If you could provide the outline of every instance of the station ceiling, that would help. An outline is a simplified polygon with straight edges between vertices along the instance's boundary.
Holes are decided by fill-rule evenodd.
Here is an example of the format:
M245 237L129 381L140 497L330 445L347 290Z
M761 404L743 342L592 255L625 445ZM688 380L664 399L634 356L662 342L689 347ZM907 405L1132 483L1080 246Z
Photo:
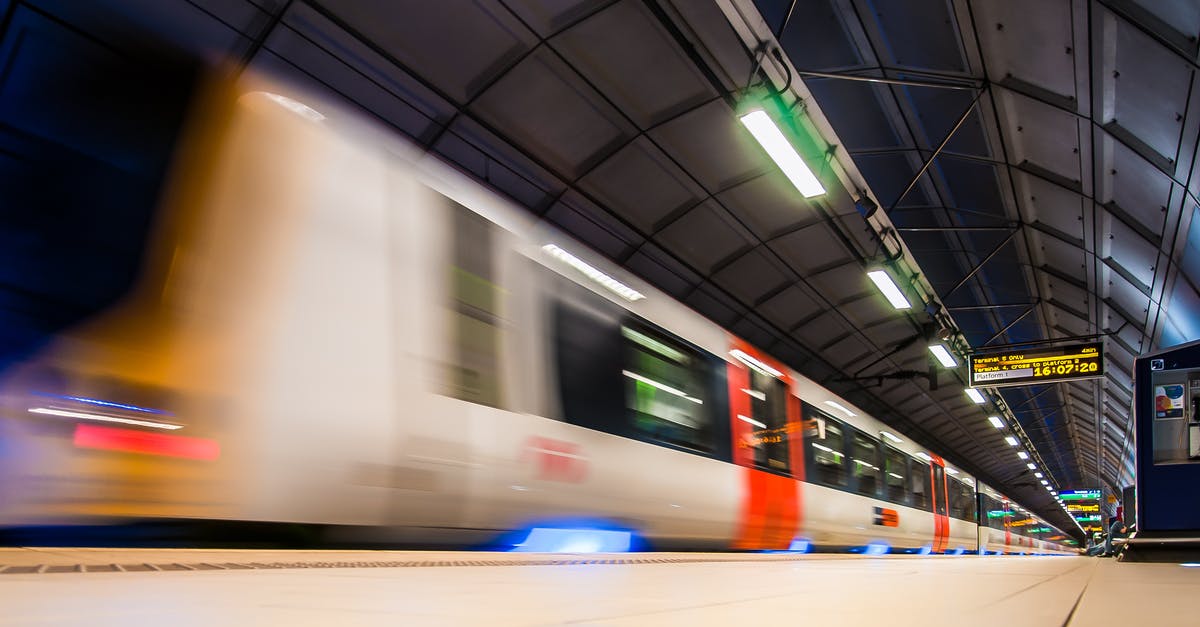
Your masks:
M1018 435L1056 488L1119 488L1132 482L1132 366L1134 355L1200 337L1200 237L1189 238L1197 205L1196 154L1200 110L1191 99L1196 83L1200 5L1132 0L937 0L874 2L867 0L466 0L379 2L372 0L111 0L101 3L2 0L4 67L17 68L34 55L44 64L122 63L124 45L139 33L153 34L194 56L223 59L347 100L683 302L840 394L1065 528L1067 520L1003 436ZM955 330L959 351L1068 338L1104 341L1108 367L1103 379L989 391L989 403L977 406L964 395L965 371L941 372L931 387L928 336L941 325ZM738 123L738 107L766 92L789 119L827 192L806 201ZM907 314L893 310L866 279L865 270L882 263L908 278L920 305ZM0 121L10 129L31 119L0 110ZM998 413L1016 424L998 431L986 419Z

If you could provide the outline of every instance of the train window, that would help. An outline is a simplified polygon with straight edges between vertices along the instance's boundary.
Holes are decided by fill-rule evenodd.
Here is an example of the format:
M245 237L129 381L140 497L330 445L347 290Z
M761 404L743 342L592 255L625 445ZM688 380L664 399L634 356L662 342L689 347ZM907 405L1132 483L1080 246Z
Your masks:
M911 471L911 482L910 503L912 507L929 511L931 503L930 499L931 491L930 482L931 472L929 463L915 459L910 459Z
M821 413L806 405L806 440L810 445L811 471L808 476L816 483L830 487L841 488L847 485L846 459L844 453L844 428L840 422Z
M907 481L908 469L907 458L903 452L889 446L885 446L885 468L884 483L886 487L885 498L893 503L905 504L908 500L908 486Z
M498 407L502 404L499 369L500 319L499 315L502 290L497 286L493 261L495 227L483 217L452 200L445 198L452 209L452 227L453 233L451 265L449 277L450 317L449 330L451 337L453 361L449 366L444 390L447 395L471 402Z
M790 453L789 434L787 426L787 386L783 381L773 376L750 370L750 387L743 392L750 396L751 416L738 416L738 420L743 420L751 424L753 428L745 442L752 452L753 463L758 468L784 474L790 474Z
M983 506L987 519L986 526L996 529L1005 529L1009 520L1011 515L1006 504L990 496L983 495Z
M577 293L564 289L557 292L572 298L557 300L554 312L554 346L561 403L562 417L570 423L619 435L627 435L624 423L622 358L619 310L599 297L581 290Z
M852 435L851 463L856 485L856 489L859 494L871 496L878 496L882 481L882 471L880 465L879 441L855 429Z
M631 423L635 434L645 438L707 453L714 451L714 420L713 403L707 392L708 367L702 356L670 338L643 325L628 323L620 327L625 346L623 374L626 404L631 413Z
M946 483L946 474L943 466L934 464L933 469L933 475L934 479L933 488L934 500L936 513L940 515L948 515L948 508L946 500L947 490L945 489Z
M972 484L956 477L949 482L950 516L959 519L971 522L977 522L977 513L975 491Z

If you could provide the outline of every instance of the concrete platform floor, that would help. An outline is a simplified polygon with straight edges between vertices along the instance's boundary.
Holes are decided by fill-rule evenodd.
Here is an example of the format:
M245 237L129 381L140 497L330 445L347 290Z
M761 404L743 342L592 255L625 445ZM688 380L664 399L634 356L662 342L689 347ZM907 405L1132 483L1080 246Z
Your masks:
M733 625L1020 625L1024 626L1199 625L1200 569L1170 564L1125 564L1085 557L805 556L786 554L715 554L677 553L581 555L363 551L267 551L64 549L0 549L0 624L7 625L411 625Z

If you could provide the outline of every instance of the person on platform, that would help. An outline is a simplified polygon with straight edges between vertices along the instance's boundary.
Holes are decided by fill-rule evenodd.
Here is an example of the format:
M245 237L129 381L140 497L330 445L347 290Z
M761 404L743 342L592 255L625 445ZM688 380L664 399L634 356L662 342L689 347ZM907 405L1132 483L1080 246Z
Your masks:
M1112 556L1114 553L1113 540L1127 538L1129 534L1126 526L1120 518L1114 516L1109 519L1109 530L1104 542L1102 556Z

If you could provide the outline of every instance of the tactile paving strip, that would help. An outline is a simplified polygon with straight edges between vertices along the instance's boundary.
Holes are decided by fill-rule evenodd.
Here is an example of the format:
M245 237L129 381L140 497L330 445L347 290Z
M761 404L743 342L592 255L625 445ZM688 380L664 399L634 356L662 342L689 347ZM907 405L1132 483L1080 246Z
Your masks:
M296 569L450 567L475 566L538 566L593 565L669 564L711 562L763 561L795 561L803 558L798 554L755 554L714 557L659 557L585 558L571 557L521 560L517 559L418 560L404 561L352 561L228 562L97 564L0 566L0 574L41 574L64 573L187 571Z

